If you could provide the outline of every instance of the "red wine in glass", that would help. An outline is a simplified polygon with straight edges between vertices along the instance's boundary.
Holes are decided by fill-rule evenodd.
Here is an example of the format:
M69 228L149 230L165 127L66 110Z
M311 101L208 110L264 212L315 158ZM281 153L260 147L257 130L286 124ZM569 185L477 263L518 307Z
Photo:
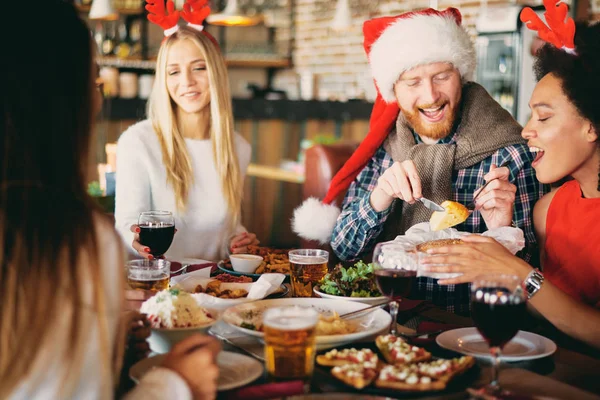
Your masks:
M416 277L417 271L413 271L398 269L379 269L374 271L377 286L382 294L389 299L396 301L409 295L412 283L412 279Z
M139 235L140 243L150 248L150 253L156 258L163 255L170 247L174 238L175 228L174 224L164 224L160 223L151 225L147 224L139 225L140 229Z
M476 279L471 285L471 298L472 318L478 330L489 345L493 361L492 368L492 379L489 385L480 389L483 394L490 394L500 398L507 393L500 388L498 381L498 375L502 350L505 345L516 335L526 317L527 311L526 306L527 298L523 284L519 277L513 275L491 274Z
M506 288L496 287L489 287L478 290L481 294L480 298L474 298L472 302L472 317L480 333L486 340L490 347L498 347L502 348L507 343L516 335L526 315L526 302L514 297Z
M139 242L150 249L149 253L155 258L163 256L172 244L175 232L175 222L172 213L168 211L147 211L139 214L138 225L140 229L139 236Z

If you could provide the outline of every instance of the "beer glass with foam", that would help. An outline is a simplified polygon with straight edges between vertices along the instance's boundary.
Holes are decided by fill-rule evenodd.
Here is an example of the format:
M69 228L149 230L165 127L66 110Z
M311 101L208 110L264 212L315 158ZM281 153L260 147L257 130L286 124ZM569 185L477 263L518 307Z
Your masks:
M291 274L290 272L292 291L293 297L316 297L313 292L313 288L321 281L328 271L328 251L317 249L299 249L297 250L292 250L288 253L290 264Z
M263 316L263 324L265 343L265 359L267 371L270 377L275 380L298 379L309 380L313 373L316 347L315 342L316 325L319 319L319 313L312 308L293 306L271 308L266 310Z
M169 288L170 276L170 262L163 259L152 260L142 259L128 261L126 265L127 279L129 286L133 289L139 289L155 291L160 291Z

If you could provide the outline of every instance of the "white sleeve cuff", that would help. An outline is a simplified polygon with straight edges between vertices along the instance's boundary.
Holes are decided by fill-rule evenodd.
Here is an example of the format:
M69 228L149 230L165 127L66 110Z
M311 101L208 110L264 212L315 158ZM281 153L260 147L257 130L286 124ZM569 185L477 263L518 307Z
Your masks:
M153 369L144 375L137 386L125 396L125 400L160 400L164 399L193 400L192 393L184 379L178 373L166 368L158 367Z

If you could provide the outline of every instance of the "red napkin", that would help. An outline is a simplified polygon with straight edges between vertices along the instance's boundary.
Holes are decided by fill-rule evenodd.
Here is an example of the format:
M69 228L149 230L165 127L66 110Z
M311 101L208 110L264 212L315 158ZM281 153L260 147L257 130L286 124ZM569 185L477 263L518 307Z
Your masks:
M261 400L274 399L284 397L304 394L304 382L300 380L296 380L294 381L275 383L270 383L245 387L225 393L221 397L226 400Z
M399 303L399 305L398 309L400 313L410 311L422 305L427 301L424 300L423 300L402 299Z
M211 268L211 274L215 272L217 268L217 264L213 262L208 262L210 263L194 264L189 265L186 269L186 273L192 272L198 270L206 268ZM182 266L182 263L175 261L171 261L171 271L178 271L175 273L171 273L171 277L183 274L181 270Z
M423 321L419 323L417 329L417 333L424 334L432 332L452 330L453 329L463 328L465 326L454 324L446 323L430 321Z

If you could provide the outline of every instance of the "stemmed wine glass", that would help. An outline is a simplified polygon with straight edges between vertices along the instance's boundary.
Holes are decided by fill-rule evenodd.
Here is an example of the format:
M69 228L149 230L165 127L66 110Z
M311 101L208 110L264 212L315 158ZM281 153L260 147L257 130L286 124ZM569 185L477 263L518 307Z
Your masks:
M150 248L150 253L155 258L162 256L168 250L172 243L175 231L175 223L172 213L168 211L146 211L139 214L138 225L140 229L139 236L140 243Z
M389 308L392 320L390 330L390 334L397 336L397 318L399 303L403 297L408 296L414 279L417 275L418 260L415 252L408 249L403 245L392 241L388 242L378 243L375 247L373 258L374 272L376 283L381 293L391 301Z
M493 359L492 370L492 379L490 384L480 390L485 394L499 395L503 394L498 382L498 371L502 349L517 333L526 316L526 308L527 296L522 282L516 275L489 274L477 278L471 285L471 297L472 317L479 332L487 342Z

